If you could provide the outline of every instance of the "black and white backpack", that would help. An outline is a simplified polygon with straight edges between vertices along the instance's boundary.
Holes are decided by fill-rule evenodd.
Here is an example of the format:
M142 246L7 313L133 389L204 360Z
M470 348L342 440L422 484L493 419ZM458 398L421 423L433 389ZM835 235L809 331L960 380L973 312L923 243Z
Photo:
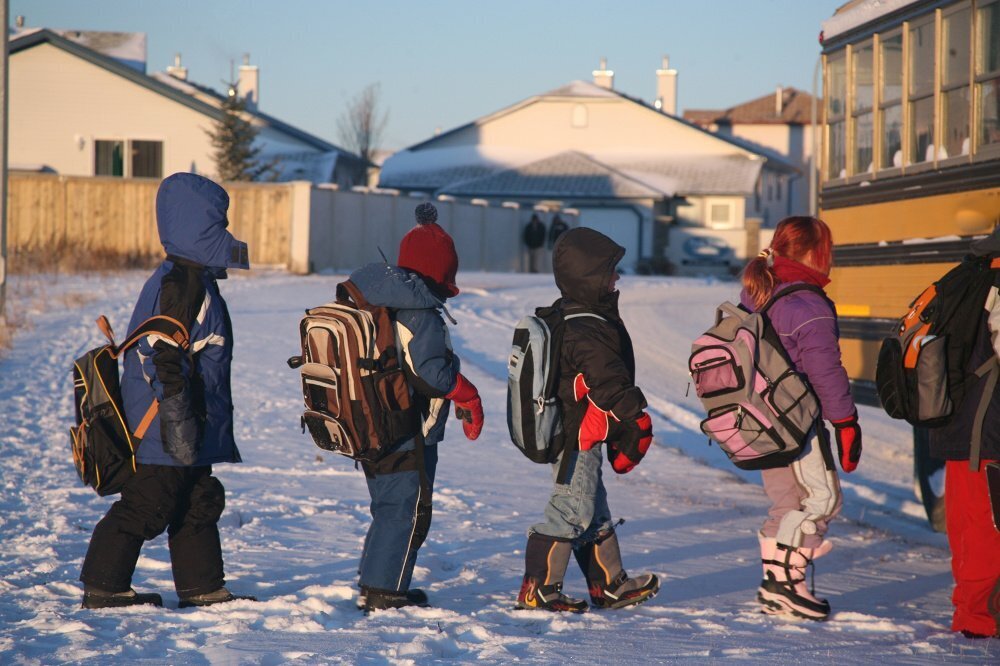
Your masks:
M605 320L600 315L585 312L566 315L557 307L537 308L536 314L523 317L515 327L511 352L508 361L507 419L511 440L525 456L537 463L554 463L560 453L557 446L558 436L562 431L562 408L557 395L559 372L559 360L565 321L573 318L590 317Z

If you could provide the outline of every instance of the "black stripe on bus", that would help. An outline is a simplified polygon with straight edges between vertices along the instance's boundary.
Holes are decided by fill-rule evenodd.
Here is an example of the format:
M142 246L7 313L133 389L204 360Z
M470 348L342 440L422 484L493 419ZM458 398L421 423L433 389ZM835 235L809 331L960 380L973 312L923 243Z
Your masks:
M878 396L875 382L868 380L850 380L851 390L854 400L858 404L877 407L881 406Z
M897 323L899 319L839 316L837 320L841 338L868 341L880 341L889 335Z
M863 185L859 183L824 187L820 194L820 209L827 210L862 205L881 203L946 194L1000 187L1000 171L997 160L988 160L888 178L875 178Z
M970 252L970 244L983 236L966 236L951 240L920 242L910 242L896 241L884 243L871 243L838 245L833 248L833 263L835 267L847 267L939 263L958 263Z

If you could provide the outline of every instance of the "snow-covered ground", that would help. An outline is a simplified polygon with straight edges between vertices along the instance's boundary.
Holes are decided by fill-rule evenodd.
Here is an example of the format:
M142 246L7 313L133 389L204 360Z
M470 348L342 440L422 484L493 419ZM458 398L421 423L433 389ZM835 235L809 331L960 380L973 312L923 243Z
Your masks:
M817 589L835 608L829 622L818 624L759 615L753 597L760 575L755 532L767 508L756 474L739 472L699 433L700 404L686 393L689 342L709 324L715 304L736 294L734 282L628 277L621 281L623 315L635 339L639 380L651 404L657 444L640 467L628 476L607 475L612 512L627 520L619 529L625 563L630 572L655 571L664 582L657 598L635 609L570 616L512 610L522 571L525 529L539 518L549 490L549 471L522 458L508 441L505 423L505 366L513 323L534 306L549 303L557 295L548 276L461 274L462 293L449 306L459 324L451 330L466 373L482 392L488 424L480 440L468 443L453 424L442 444L431 534L420 556L414 582L428 590L434 607L362 615L354 606L357 559L368 522L366 484L350 462L321 451L298 429L301 397L297 375L284 364L297 350L297 321L304 308L329 300L337 277L261 273L221 283L236 329L235 387L237 436L246 464L216 467L228 493L221 527L229 588L261 598L204 609L177 610L165 537L145 545L134 579L136 589L163 593L166 609L80 610L79 568L93 527L111 503L78 483L70 459L67 429L72 419L70 363L80 352L101 342L93 319L105 312L122 334L144 274L14 280L13 306L31 321L0 365L0 663L120 663L205 664L509 662L651 663L687 660L771 663L999 663L1000 640L970 641L949 632L951 579L945 538L930 531L913 495L909 431L871 408L861 408L866 448L859 472L844 478L846 509L830 530L835 550L818 565ZM567 592L585 596L584 581L574 566L567 576Z

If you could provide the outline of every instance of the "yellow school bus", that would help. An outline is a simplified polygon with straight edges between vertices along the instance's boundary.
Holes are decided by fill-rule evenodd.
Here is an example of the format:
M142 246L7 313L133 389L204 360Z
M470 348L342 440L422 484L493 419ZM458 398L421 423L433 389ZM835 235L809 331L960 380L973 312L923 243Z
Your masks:
M917 294L957 263L968 251L970 242L990 232L1000 219L1000 0L855 0L840 7L822 26L823 109L819 161L819 204L821 217L832 227L835 243L830 294L838 305L844 361L859 401L877 405L874 387L875 364L881 341ZM914 437L917 490L935 527L943 530L942 493L929 480L939 466L926 456L926 432L918 431Z

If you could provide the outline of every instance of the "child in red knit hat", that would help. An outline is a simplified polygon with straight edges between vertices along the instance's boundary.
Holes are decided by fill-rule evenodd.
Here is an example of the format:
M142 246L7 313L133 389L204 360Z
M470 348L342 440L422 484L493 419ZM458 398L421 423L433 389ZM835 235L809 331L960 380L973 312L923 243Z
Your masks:
M437 295L444 299L455 296L460 292L455 282L458 266L458 259L452 238L436 223L438 215L436 207L427 201L416 207L415 212L417 225L405 235L400 244L397 265L401 268L419 274Z

